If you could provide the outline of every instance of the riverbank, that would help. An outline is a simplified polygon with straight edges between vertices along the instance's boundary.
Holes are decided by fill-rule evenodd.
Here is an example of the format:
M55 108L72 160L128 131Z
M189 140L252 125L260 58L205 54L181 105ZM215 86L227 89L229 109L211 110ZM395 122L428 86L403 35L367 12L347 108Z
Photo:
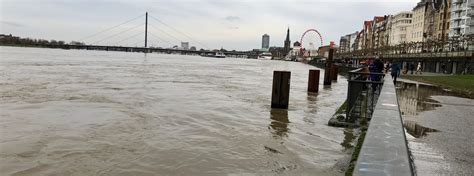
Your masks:
M417 76L411 75L402 75L401 78L415 81L422 82L439 86L450 89L461 94L470 98L474 98L474 75L451 75L447 76L443 75L435 76L423 76L415 75Z

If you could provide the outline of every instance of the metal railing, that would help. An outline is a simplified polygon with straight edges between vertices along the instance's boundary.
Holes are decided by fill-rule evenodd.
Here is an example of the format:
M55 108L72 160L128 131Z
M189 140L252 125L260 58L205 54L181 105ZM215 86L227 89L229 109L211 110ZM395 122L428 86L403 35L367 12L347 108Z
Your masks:
M357 119L362 118L366 118L370 119L375 106L382 87L385 74L373 72L369 72L369 70L366 66L365 68L361 68L348 72L348 90L347 97L346 122L356 122Z

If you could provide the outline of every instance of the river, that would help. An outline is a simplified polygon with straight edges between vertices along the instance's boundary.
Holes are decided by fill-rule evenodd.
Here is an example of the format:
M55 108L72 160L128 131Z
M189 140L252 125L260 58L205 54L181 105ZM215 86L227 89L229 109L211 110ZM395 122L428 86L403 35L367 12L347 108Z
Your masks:
M293 62L228 58L222 59L193 56L97 51L1 47L0 104L0 175L240 175L244 174L271 175L343 175L344 161L349 156L353 141L350 133L340 128L328 127L327 121L346 97L347 81L343 76L329 88L321 88L318 94L307 94L308 69L316 69L312 66ZM270 105L273 70L291 70L290 106L288 110L271 110Z

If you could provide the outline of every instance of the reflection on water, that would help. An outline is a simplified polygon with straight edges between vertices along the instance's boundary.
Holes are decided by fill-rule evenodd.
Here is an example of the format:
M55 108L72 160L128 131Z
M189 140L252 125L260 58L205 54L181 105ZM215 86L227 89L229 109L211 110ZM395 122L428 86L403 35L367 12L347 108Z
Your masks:
M287 136L288 128L288 123L290 123L288 119L288 111L284 109L272 109L270 113L270 117L272 120L269 126L274 137L285 137Z
M472 126L474 123L474 118L471 118L474 113L474 101L456 93L435 86L413 83L398 82L397 87L397 95L403 119L403 124L406 131L406 136L415 167L417 175L473 175L474 171L472 163L474 163L474 146L472 142L474 132Z
M341 146L343 146L346 150L351 148L354 147L353 142L356 137L354 134L354 129L348 128L344 130L344 134L345 136L343 142L342 141Z
M438 132L438 130L425 127L416 123L416 122L408 120L404 120L403 124L404 126L407 130L407 132L416 138L419 138L424 136L427 135L428 132Z
M460 96L453 92L448 91L439 87L428 85L423 84L409 83L399 81L397 84L397 93L401 111L403 116L416 116L419 112L433 110L437 107L439 107L442 105L438 101L431 99L431 96Z

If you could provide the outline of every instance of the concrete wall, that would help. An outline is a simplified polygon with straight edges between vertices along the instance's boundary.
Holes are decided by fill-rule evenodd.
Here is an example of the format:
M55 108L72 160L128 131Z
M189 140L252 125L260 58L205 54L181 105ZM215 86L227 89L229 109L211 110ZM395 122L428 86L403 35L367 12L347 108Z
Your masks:
M395 90L393 82L391 78L387 76L384 83L381 93L376 106L363 144L354 170L353 175L372 175L376 176L383 175L413 175L412 165L409 159L409 154L405 134Z

